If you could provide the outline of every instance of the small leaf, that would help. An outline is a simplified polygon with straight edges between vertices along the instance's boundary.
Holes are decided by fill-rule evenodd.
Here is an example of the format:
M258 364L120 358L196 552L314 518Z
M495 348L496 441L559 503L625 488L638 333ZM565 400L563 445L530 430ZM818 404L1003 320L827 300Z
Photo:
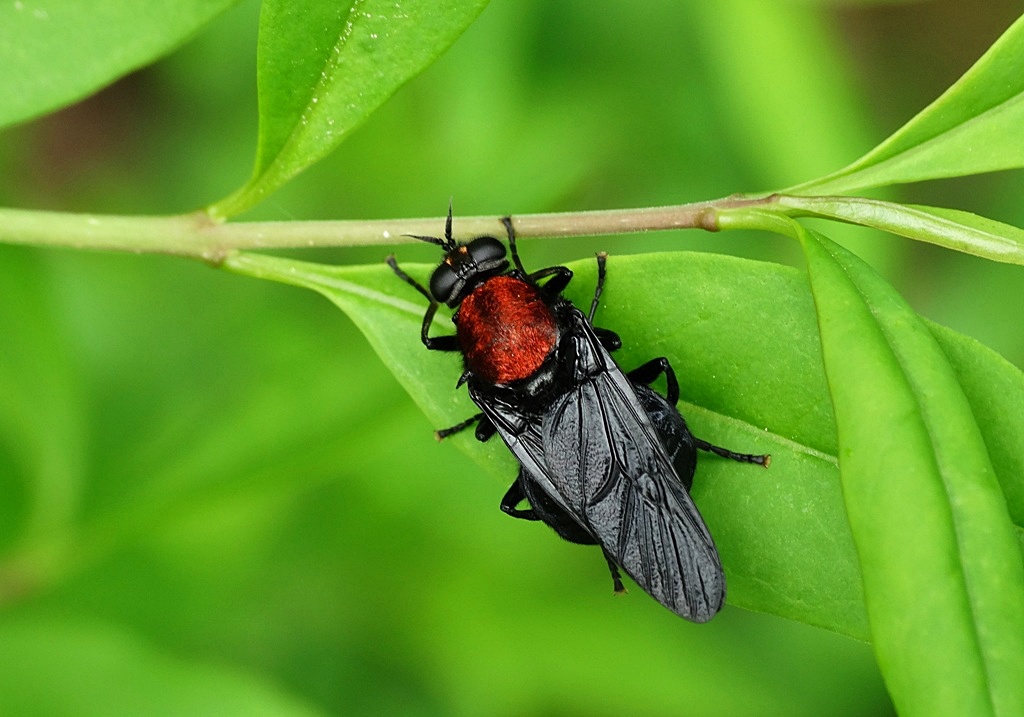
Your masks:
M215 216L228 217L250 208L304 169L326 155L400 87L439 57L483 10L489 0L349 0L345 2L324 2L320 0L263 0L258 53L259 135L255 167L250 181L232 195L209 208Z
M868 266L818 233L796 230L803 245L818 314L824 358L838 426L840 466L846 508L860 560L871 633L882 671L898 710L905 715L1014 715L1024 713L1024 565L1005 499L969 401L945 353L924 324Z
M695 499L715 536L727 572L730 604L783 616L864 639L869 637L857 557L844 510L837 465L835 429L823 369L813 304L803 275L791 268L712 255L678 253L661 255L610 257L607 283L596 323L618 330L625 344L615 357L627 369L659 354L670 358L683 385L680 409L698 436L740 450L772 453L770 470L754 470L709 457L701 460L694 488ZM322 293L347 312L430 419L424 428L449 426L476 412L465 392L454 389L461 367L456 356L426 352L418 337L426 302L384 266L325 266L252 254L229 257L226 265L235 272L307 287ZM963 373L974 377L971 385L1000 387L996 395L979 398L996 415L1024 407L1024 384L1018 371L975 342L955 343ZM474 457L504 483L510 482L516 467L508 451L496 441L480 445L468 434L448 440ZM579 305L589 305L594 279L593 260L571 264L575 277L566 294ZM1006 454L996 466L1007 481L1020 482L1021 447L1014 434L1001 438ZM405 270L424 281L432 267L402 265ZM1015 425L985 424L986 438ZM433 334L451 332L447 320L439 317Z
M170 52L218 14L238 0L148 0L144 3L114 3L107 0L76 0L72 2L41 2L37 0L8 0L0 5L0 66L3 70L0 82L0 128L30 119L78 100L120 77L141 67Z
M787 212L791 216L819 216L870 227L992 260L1024 265L1024 230L964 211L915 205L907 205L860 197L820 196L807 197L786 195L778 195L777 204L794 211Z
M966 73L942 95L895 133L863 157L837 172L781 191L787 194L842 194L879 186L1024 167L1024 145L1020 129L1024 124L1024 16L1016 21Z

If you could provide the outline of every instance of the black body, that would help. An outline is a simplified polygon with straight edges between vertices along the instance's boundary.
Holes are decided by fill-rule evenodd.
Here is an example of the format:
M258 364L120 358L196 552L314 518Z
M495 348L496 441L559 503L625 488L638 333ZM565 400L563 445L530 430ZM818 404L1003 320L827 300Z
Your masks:
M432 294L399 269L392 256L388 261L397 274L430 300L420 335L425 345L432 350L461 351L468 341L462 335L429 337L428 330L439 301L454 307L495 276L513 277L539 292L558 336L551 349L527 376L504 384L486 380L468 362L461 379L481 413L437 434L439 439L477 423L476 438L487 441L496 431L521 463L520 473L501 503L502 510L516 517L545 522L567 541L601 545L617 591L623 590L617 567L621 567L646 591L679 616L699 623L711 619L725 602L725 579L714 542L688 492L694 473L698 447L737 460L767 465L767 457L733 453L694 438L675 408L679 387L667 359L656 359L625 375L608 353L621 345L617 334L592 326L604 279L604 255L598 255L599 280L588 316L560 295L573 275L567 267L554 267L527 274L519 261L511 219L503 218L515 268L509 269L499 242L492 237L480 237L462 246L451 240L451 211L444 238L418 237L441 245L448 253L431 280ZM647 386L664 373L670 394L666 401ZM455 316L460 331L478 317ZM524 497L532 508L521 511L515 507Z
M501 503L501 509L512 517L546 523L568 542L586 545L600 545L599 541L568 513L562 505L550 497L541 486L541 482L521 465L517 479L508 490ZM688 492L691 487L696 464L697 447L695 439L675 406L644 384L633 382L633 390L655 428L659 438L683 486ZM531 507L522 511L516 507L524 499L528 501Z

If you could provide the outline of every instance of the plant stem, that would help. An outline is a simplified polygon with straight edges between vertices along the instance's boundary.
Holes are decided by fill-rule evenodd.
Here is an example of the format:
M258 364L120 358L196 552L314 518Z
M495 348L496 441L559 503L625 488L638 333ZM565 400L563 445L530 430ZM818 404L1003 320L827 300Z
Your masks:
M194 258L217 264L236 250L382 245L409 242L408 234L437 235L444 226L444 217L412 219L217 223L204 211L172 216L125 216L66 213L0 208L0 243L69 248L169 254ZM553 237L595 235L686 228L718 231L717 214L721 210L758 206L774 201L772 197L734 197L675 206L513 216L515 229L520 237ZM456 238L492 234L502 237L504 230L497 216L483 217L458 217L455 222Z

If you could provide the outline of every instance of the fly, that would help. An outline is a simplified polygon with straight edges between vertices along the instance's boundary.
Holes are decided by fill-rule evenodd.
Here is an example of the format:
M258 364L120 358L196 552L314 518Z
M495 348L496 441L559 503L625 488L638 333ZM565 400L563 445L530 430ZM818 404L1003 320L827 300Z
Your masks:
M601 546L617 591L623 591L619 568L664 606L688 620L705 623L719 611L725 600L725 580L715 543L689 494L698 448L734 460L768 466L769 456L736 453L695 438L674 406L679 396L678 382L667 358L655 359L626 374L609 354L622 345L617 333L592 326L605 280L606 254L598 254L598 280L588 315L561 296L573 273L565 266L554 266L527 274L519 258L511 217L503 217L512 263L508 261L504 245L492 236L480 236L462 245L453 239L450 207L443 237L414 237L440 246L446 255L431 277L429 291L399 268L393 256L386 260L396 274L429 300L421 328L421 341L430 350L462 353L464 368L457 385L465 384L480 413L436 434L440 439L474 425L477 439L486 442L497 432L520 463L520 473L500 504L513 517L544 521L567 541ZM430 325L441 302L454 309L455 335L429 336ZM664 374L669 398L662 398L648 386ZM516 508L524 498L531 504L529 510Z

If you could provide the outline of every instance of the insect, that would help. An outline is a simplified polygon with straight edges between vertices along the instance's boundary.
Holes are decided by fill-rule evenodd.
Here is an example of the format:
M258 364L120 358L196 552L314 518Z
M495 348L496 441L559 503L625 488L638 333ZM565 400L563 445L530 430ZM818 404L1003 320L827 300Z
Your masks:
M633 382L633 386L636 396L654 427L683 487L688 493L693 483L698 448L739 462L754 463L767 467L771 456L738 453L715 446L693 436L675 405L678 396L662 397L645 384ZM508 490L501 502L501 509L512 517L546 523L567 542L587 545L601 544L599 540L579 523L567 510L545 493L539 481L521 466L517 479ZM603 547L616 593L624 592L615 558ZM681 612L661 598L660 602L678 614L696 622L707 621L720 609L724 598L724 591L718 606L704 618ZM531 507L525 511L515 507L525 498ZM645 580L626 568L639 584L645 586Z
M503 244L493 236L482 236L461 244L452 239L452 215L450 207L443 237L415 236L441 247L446 255L431 277L429 291L399 268L393 255L386 260L395 273L429 300L421 328L421 340L428 350L462 352L465 367L456 386L465 384L480 413L436 434L440 439L476 425L475 437L484 442L498 433L520 463L519 475L500 503L503 510L514 517L545 522L567 541L601 546L617 592L623 591L619 568L664 606L686 619L703 623L715 615L725 601L725 579L713 539L688 493L700 448L739 461L768 465L769 457L735 453L695 438L674 406L679 396L678 382L667 358L653 359L626 375L609 355L622 345L617 333L592 326L605 280L606 255L598 254L598 279L588 315L560 295L573 276L568 267L556 266L527 273L520 262L511 217L501 219L507 233L511 267ZM454 309L455 335L429 336L430 326L441 302ZM664 374L669 398L659 396L648 386ZM522 511L516 507L525 498L531 507Z

